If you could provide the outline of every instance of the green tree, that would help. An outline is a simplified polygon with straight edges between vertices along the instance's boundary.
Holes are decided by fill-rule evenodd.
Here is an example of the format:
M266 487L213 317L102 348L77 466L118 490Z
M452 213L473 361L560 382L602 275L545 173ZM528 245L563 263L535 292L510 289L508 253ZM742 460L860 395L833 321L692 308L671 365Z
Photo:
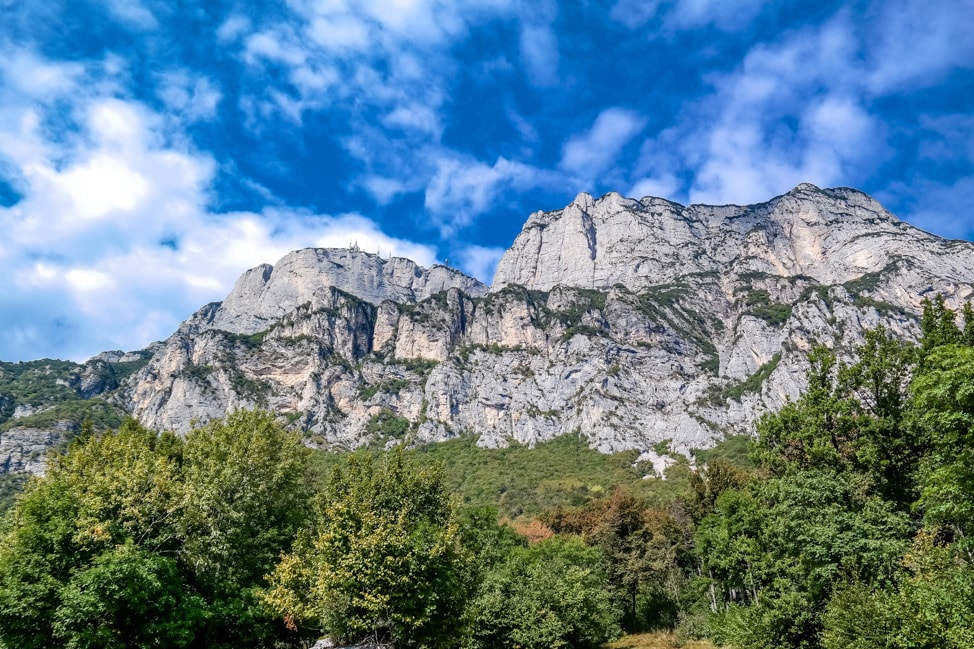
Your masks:
M729 490L718 498L717 511L702 522L697 531L698 546L705 569L714 576L717 588L714 602L723 613L717 620L718 639L742 647L817 647L822 624L821 614L832 593L833 584L848 577L879 585L892 579L911 527L906 514L896 511L893 504L864 490L864 479L855 473L818 470L807 470L770 480L751 483L745 491Z
M905 556L894 586L875 589L859 581L846 582L837 588L824 616L823 646L828 649L960 649L974 646L974 568L956 545L938 542L936 533L926 529L917 535L909 552Z
M835 354L824 346L817 346L809 353L808 388L798 402L789 402L779 412L763 416L758 425L759 441L756 453L762 465L775 475L782 475L789 471L816 468L848 466L854 454L853 444L856 432L858 404L852 396L847 384L839 379L847 369L837 361Z
M290 626L318 629L334 639L357 641L367 637L380 642L394 642L397 647L453 647L460 630L470 584L465 575L469 562L462 546L463 529L449 501L440 466L420 467L401 451L378 458L358 453L335 467L313 522L270 575L271 586L261 596L267 606L285 619Z
M557 535L532 546L517 548L485 577L468 611L470 621L468 646L472 649L586 649L598 647L619 634L619 612L612 604L607 581L602 569L603 561L597 549L587 545L578 537Z
M301 445L299 435L284 430L269 412L239 411L189 432L181 456L182 477L177 525L179 540L178 556L208 603L206 622L196 644L209 648L246 646L289 637L286 628L264 612L255 592L308 518L312 490L309 449Z
M96 648L261 646L295 640L279 622L261 609L253 593L304 520L310 494L305 473L307 450L263 413L239 413L192 432L188 443L171 434L158 435L129 420L116 432L83 435L72 443L64 456L50 458L47 477L33 480L0 526L0 646L26 648L58 646Z
M957 344L963 342L964 333L956 325L956 313L948 307L943 294L937 294L934 299L924 298L922 302L921 333L921 350L924 355L937 346ZM964 331L967 331L969 327L974 327L974 323L969 326L965 320Z
M64 639L64 646L70 649L126 649L130 647L184 647L193 640L205 609L202 597L186 589L176 560L143 550L131 543L126 543L98 555L87 568L75 572L60 592L60 603L54 615L53 626L55 636Z
M949 344L931 350L924 362L924 367L913 383L915 417L918 425L927 433L932 449L922 461L922 494L919 501L926 524L933 526L945 526L969 552L974 551L974 543L970 540L974 531L974 348Z
M198 601L172 577L172 559L162 559L161 553L172 553L177 545L172 520L179 514L175 490L179 468L170 456L157 452L158 437L130 420L118 432L78 438L63 457L51 457L47 478L34 480L5 520L0 545L0 644L12 647L73 646L96 647L104 646L149 647L155 640L136 634L125 634L111 626L94 635L82 619L89 614L103 622L120 621L141 610L138 597L126 598L148 584L132 585L139 573L120 569L120 547L140 547L135 556L142 562L143 576L152 565L157 577L169 570L165 588L179 605L161 608L152 624L162 637L173 631L171 647L186 645L197 617L193 612Z

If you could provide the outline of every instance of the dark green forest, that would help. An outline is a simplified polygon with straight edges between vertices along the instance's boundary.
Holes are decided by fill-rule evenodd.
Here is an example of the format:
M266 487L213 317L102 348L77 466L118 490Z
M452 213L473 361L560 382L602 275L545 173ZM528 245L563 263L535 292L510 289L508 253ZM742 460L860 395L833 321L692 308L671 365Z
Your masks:
M755 439L735 438L668 469L666 480L643 479L633 454L600 455L571 437L530 448L478 449L466 438L419 449L326 454L307 448L270 413L238 412L179 437L146 430L132 420L101 434L87 424L63 454L51 457L47 477L30 479L0 522L0 648L304 648L323 635L345 643L368 639L402 648L597 648L623 634L665 628L683 643L702 638L739 649L966 648L974 641L974 311L952 312L940 298L925 302L920 344L903 343L882 329L871 330L850 364L822 346L809 353L808 389L800 399L761 419Z

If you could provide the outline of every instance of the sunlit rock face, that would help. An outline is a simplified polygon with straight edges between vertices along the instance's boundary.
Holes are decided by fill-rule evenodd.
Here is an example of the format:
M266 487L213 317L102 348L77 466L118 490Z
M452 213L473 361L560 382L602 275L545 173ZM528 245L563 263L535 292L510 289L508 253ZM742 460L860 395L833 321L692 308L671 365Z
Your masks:
M900 274L894 284L900 299L908 300L915 306L932 281L953 292L970 293L972 247L968 242L948 241L923 232L897 219L866 194L846 188L824 190L805 183L786 194L759 205L742 206L681 205L657 198L626 199L613 192L595 201L585 193L561 211L533 213L497 268L492 291L512 283L543 291L560 284L605 290L619 283L634 291L679 280L691 273L717 273L726 278L748 273L762 273L779 277L803 276L825 286L847 283L869 273Z
M475 435L483 447L536 442L579 432L598 450L653 449L664 440L676 451L708 446L728 433L752 433L760 415L798 397L804 388L805 353L818 342L847 355L863 341L863 330L881 325L905 339L916 339L921 299L941 292L955 308L974 293L974 245L932 236L898 220L867 195L852 189L820 189L804 183L783 196L752 206L684 206L658 198L628 199L612 193L597 199L583 193L561 211L533 213L500 263L491 288L443 265L425 269L406 259L385 259L353 249L304 249L244 273L226 300L203 307L157 347L147 365L127 379L111 398L151 428L181 431L237 408L271 408L315 445L334 447L445 440L458 435Z

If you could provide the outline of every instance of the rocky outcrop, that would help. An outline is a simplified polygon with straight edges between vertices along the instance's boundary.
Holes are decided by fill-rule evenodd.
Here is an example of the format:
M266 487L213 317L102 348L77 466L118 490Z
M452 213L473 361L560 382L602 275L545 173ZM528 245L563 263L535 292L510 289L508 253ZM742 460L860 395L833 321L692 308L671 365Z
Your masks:
M301 305L315 300L320 292L338 289L373 304L389 301L400 303L415 303L443 290L458 288L475 297L486 293L487 287L480 282L446 266L436 265L429 269L423 268L408 259L393 257L386 259L354 249L303 249L288 254L274 266L263 264L243 274L225 300L214 310L206 310L195 322L207 327L243 334L252 334L266 329L279 319Z
M888 276L871 287L874 297L916 309L922 296L935 288L963 300L970 297L974 250L970 243L940 239L902 222L867 195L849 188L823 189L803 183L790 192L759 205L742 206L681 205L657 198L628 199L612 192L597 200L584 193L562 211L533 213L512 246L499 263L491 290L514 284L545 291L559 284L606 290L619 282L633 290L675 282L693 272L733 275L760 273L780 277L807 277L822 285L845 284L875 273Z
M184 431L192 421L219 416L234 407L272 407L323 447L388 443L400 436L427 442L473 433L487 447L515 441L530 444L578 431L600 450L650 449L665 439L678 451L708 445L725 434L751 432L757 416L798 396L803 388L804 355L816 341L847 352L861 342L863 329L881 324L904 338L916 337L919 300L935 291L947 294L956 304L970 296L974 279L974 245L935 238L900 221L860 191L801 185L788 194L756 206L681 206L658 198L626 199L614 193L596 200L584 193L562 211L534 214L502 260L489 293L457 275L426 290L429 281L410 284L381 259L355 251L303 251L289 255L272 270L263 266L246 273L223 305L210 305L188 321L161 349L127 391L127 407L150 426ZM331 270L340 254L342 268L357 269L354 276ZM327 282L316 269L328 269Z
M203 307L124 375L121 355L94 359L109 365L121 387L102 396L153 428L183 431L235 408L270 407L289 426L303 431L309 444L335 448L444 440L459 435L477 435L480 445L530 444L577 432L602 452L634 448L655 459L660 441L681 452L709 445L728 433L752 433L758 416L798 397L804 388L805 355L814 343L823 343L846 355L863 341L863 330L880 325L906 339L916 338L921 299L942 292L954 308L974 294L974 244L937 238L901 222L860 191L801 185L784 195L754 206L683 206L657 198L627 199L612 193L596 200L584 193L562 211L534 213L500 263L491 288L442 265L427 270L403 259L384 259L355 250L306 250L290 253L274 266L260 266L244 274L225 301ZM98 363L88 363L75 389L100 390Z
M40 476L45 472L47 454L50 449L65 443L77 432L77 426L66 422L49 427L41 428L16 428L0 433L0 474L7 473L24 472Z

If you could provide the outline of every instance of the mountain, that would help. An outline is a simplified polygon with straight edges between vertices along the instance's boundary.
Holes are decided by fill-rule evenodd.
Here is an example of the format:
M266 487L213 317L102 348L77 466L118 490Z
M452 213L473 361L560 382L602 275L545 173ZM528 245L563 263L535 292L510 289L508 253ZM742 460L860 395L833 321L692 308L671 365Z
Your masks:
M818 341L845 353L862 342L864 329L882 324L902 338L916 339L922 298L942 293L954 307L974 294L974 244L937 238L900 221L869 196L848 188L822 189L804 183L788 193L756 206L683 206L660 198L626 199L613 192L597 199L583 193L562 210L534 213L500 262L491 288L444 265L425 269L406 259L386 259L354 249L306 249L244 273L224 302L205 305L164 341L138 354L106 353L78 366L48 369L47 380L59 375L72 403L100 406L104 421L128 412L150 427L180 431L236 408L271 408L315 446L348 448L363 444L388 444L403 438L423 443L476 434L480 446L497 447L513 441L530 444L576 431L602 452L637 448L652 458L662 441L677 452L711 445L728 433L751 433L757 417L797 397L804 387L805 353ZM42 425L35 419L60 407L3 386L18 384L6 363L0 369L0 470L38 470L22 458L71 435L64 418ZM80 376L103 376L82 389Z

